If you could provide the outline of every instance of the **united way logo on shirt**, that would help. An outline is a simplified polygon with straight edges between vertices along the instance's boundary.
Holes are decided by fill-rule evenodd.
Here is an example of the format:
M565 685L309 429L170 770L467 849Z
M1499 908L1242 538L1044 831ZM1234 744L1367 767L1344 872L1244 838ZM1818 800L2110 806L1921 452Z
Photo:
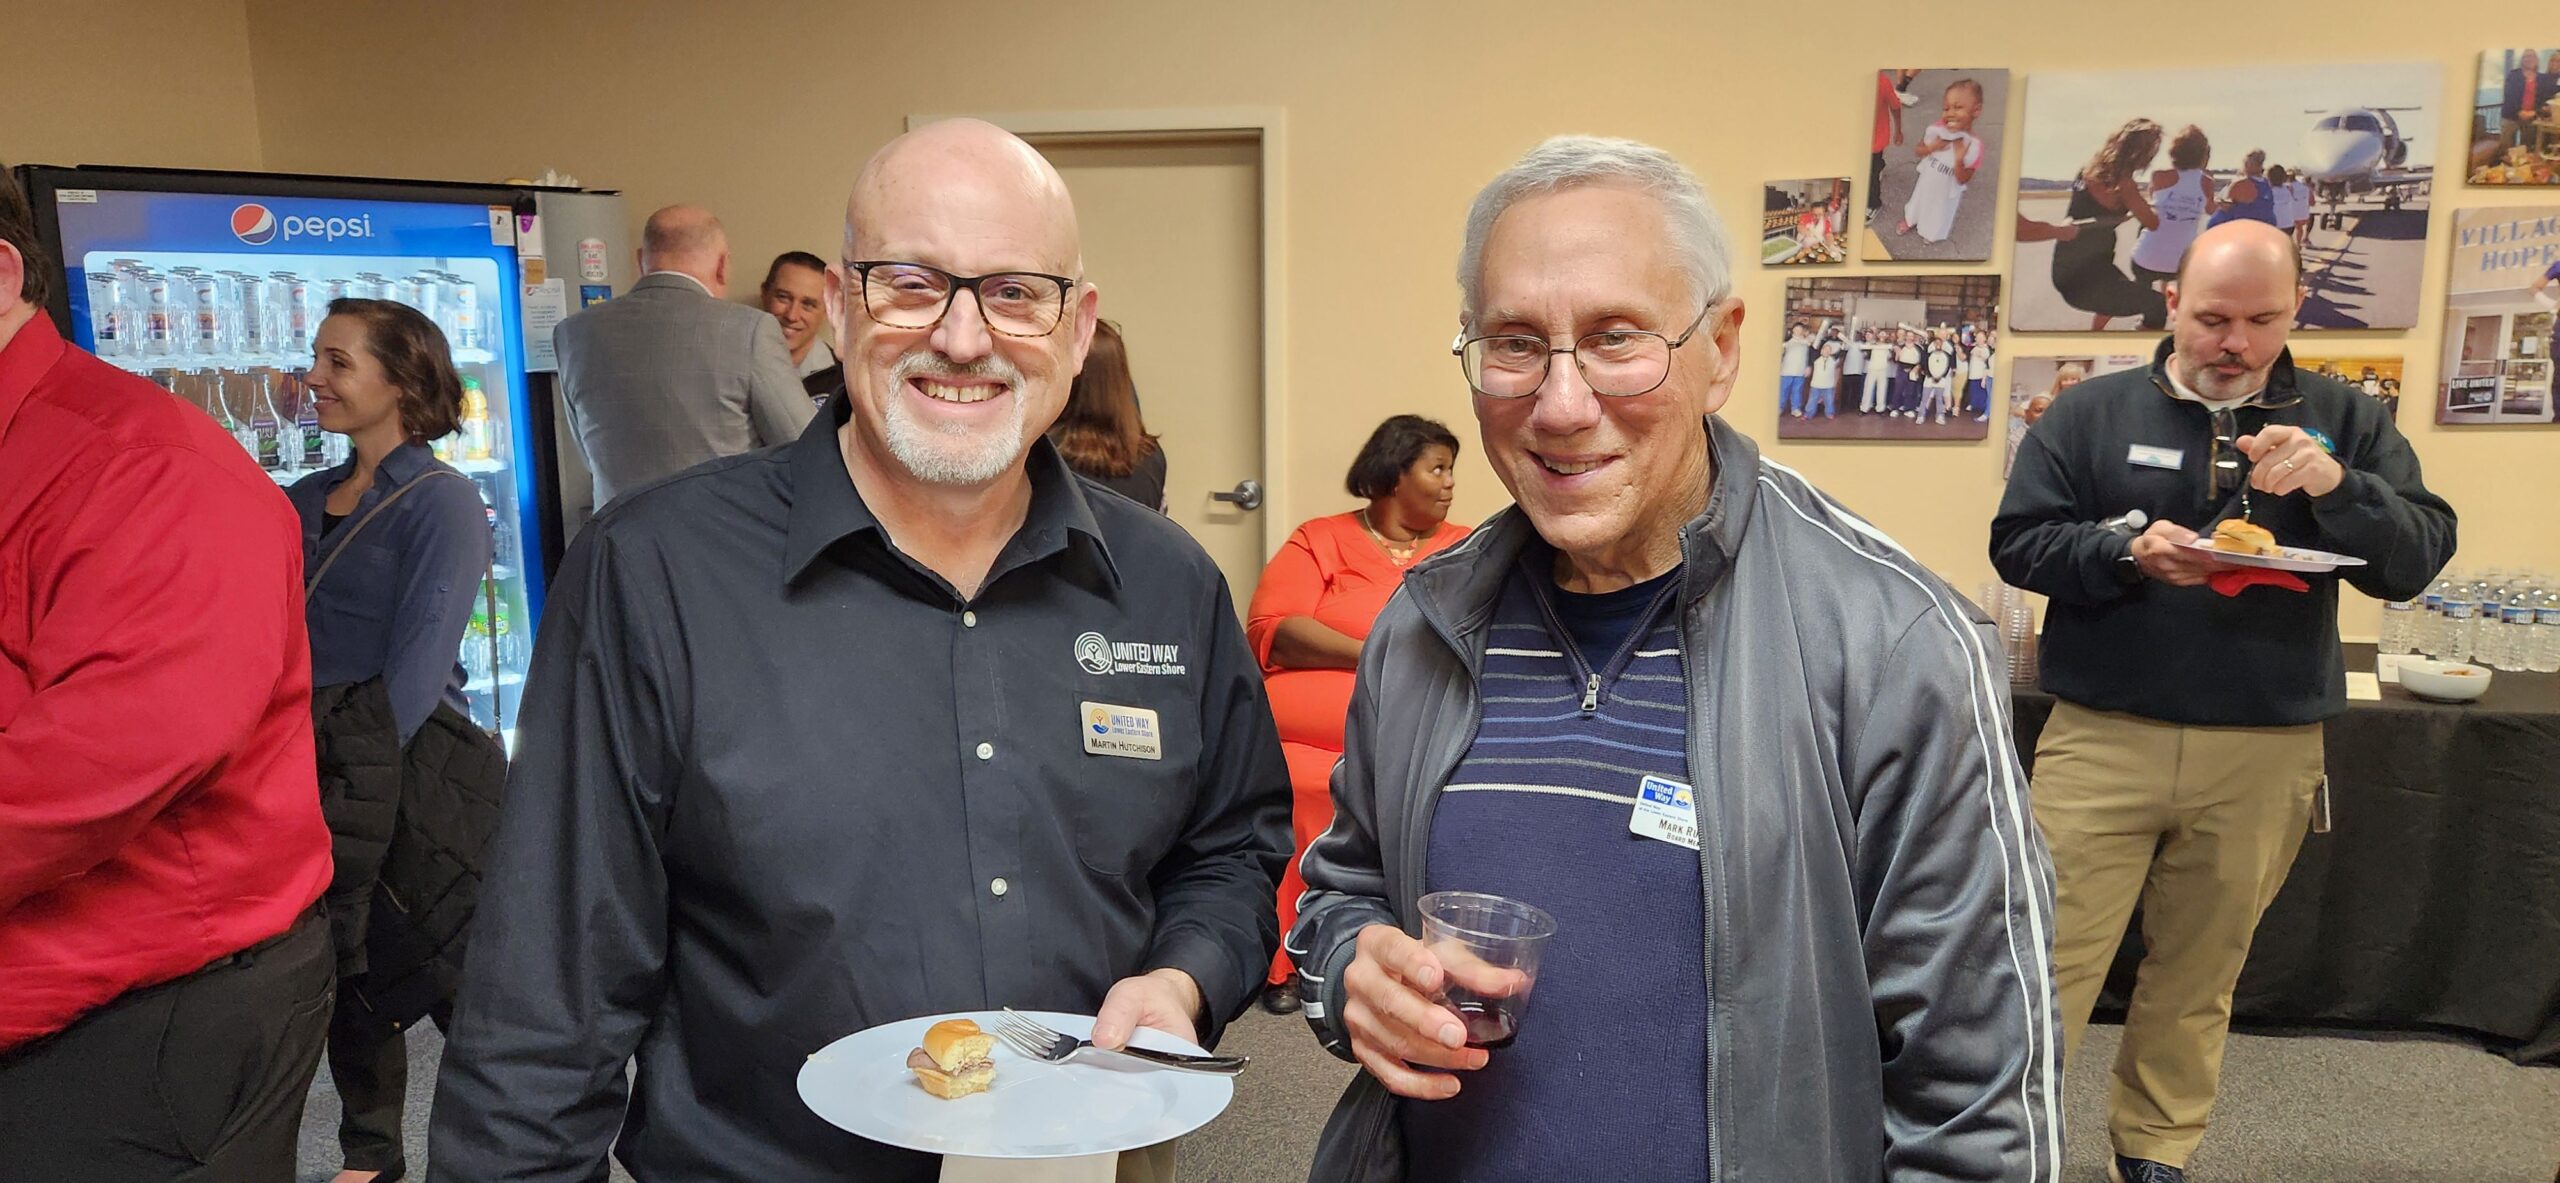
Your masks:
M1109 642L1099 632L1085 632L1075 639L1075 653L1077 662L1087 671L1098 675L1111 673L1113 666Z
M1112 642L1097 632L1085 632L1075 639L1075 659L1084 670L1095 675L1136 674L1164 676L1181 675L1187 672L1187 667L1179 661L1179 645L1142 642Z

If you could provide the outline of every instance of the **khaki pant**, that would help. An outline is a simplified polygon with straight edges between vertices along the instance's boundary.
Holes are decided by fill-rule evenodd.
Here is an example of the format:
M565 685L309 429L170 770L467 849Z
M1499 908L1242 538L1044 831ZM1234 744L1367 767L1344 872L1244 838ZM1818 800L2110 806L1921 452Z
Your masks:
M2235 985L2260 916L2278 890L2302 842L2324 763L2320 725L2278 728L2185 727L2061 702L2039 737L2032 787L2034 810L2048 844L2057 880L2054 971L2067 1057L2075 1053L2101 985L2139 900L2147 951L2139 970L2110 1090L2109 1127L2116 1152L2182 1168L2202 1138L2217 1090Z
M1175 1183L1176 1142L1167 1142L1115 1155L1107 1154L1043 1160L1006 1160L946 1158L939 1176L941 1183Z

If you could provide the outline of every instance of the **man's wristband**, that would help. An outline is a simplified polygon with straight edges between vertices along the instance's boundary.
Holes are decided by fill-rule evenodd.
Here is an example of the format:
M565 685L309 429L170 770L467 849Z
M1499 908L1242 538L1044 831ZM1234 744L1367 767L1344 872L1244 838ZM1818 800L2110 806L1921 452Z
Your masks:
M2121 586L2130 587L2139 585L2145 577L2137 557L2133 553L2131 540L2127 540L2124 551L2115 560L2114 571L2118 582Z

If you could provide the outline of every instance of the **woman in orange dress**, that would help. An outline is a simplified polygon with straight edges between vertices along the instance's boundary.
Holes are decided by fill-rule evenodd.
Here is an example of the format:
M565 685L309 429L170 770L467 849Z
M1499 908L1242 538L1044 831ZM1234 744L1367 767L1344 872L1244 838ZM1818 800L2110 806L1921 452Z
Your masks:
M1261 663L1292 783L1295 851L1277 895L1281 929L1286 934L1305 886L1298 872L1298 857L1333 818L1329 776L1343 749L1345 723L1360 649L1372 625L1411 565L1462 540L1469 531L1446 521L1454 490L1455 436L1439 421L1397 414L1377 427L1350 467L1345 486L1365 507L1308 521L1298 527L1266 566L1248 610L1247 635ZM1273 1014L1293 1013L1300 1007L1285 947L1274 957L1261 1005Z

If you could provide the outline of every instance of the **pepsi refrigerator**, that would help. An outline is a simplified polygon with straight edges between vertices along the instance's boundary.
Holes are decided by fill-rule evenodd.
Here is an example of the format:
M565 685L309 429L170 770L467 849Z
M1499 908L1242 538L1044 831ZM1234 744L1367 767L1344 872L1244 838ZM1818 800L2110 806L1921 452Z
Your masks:
M526 187L126 168L27 166L18 175L61 271L50 311L68 338L119 368L148 378L220 423L281 486L347 459L346 438L321 431L305 377L316 331L331 299L346 296L390 299L416 307L442 327L464 386L463 429L433 445L441 458L471 478L485 500L495 561L479 589L460 654L473 716L511 738L549 574L565 541L561 486L588 487L571 443L564 448L548 371L550 325L578 305L609 297L628 281L616 195ZM575 243L577 273L551 277L541 244L554 232ZM584 524L583 506L572 506L570 524Z

